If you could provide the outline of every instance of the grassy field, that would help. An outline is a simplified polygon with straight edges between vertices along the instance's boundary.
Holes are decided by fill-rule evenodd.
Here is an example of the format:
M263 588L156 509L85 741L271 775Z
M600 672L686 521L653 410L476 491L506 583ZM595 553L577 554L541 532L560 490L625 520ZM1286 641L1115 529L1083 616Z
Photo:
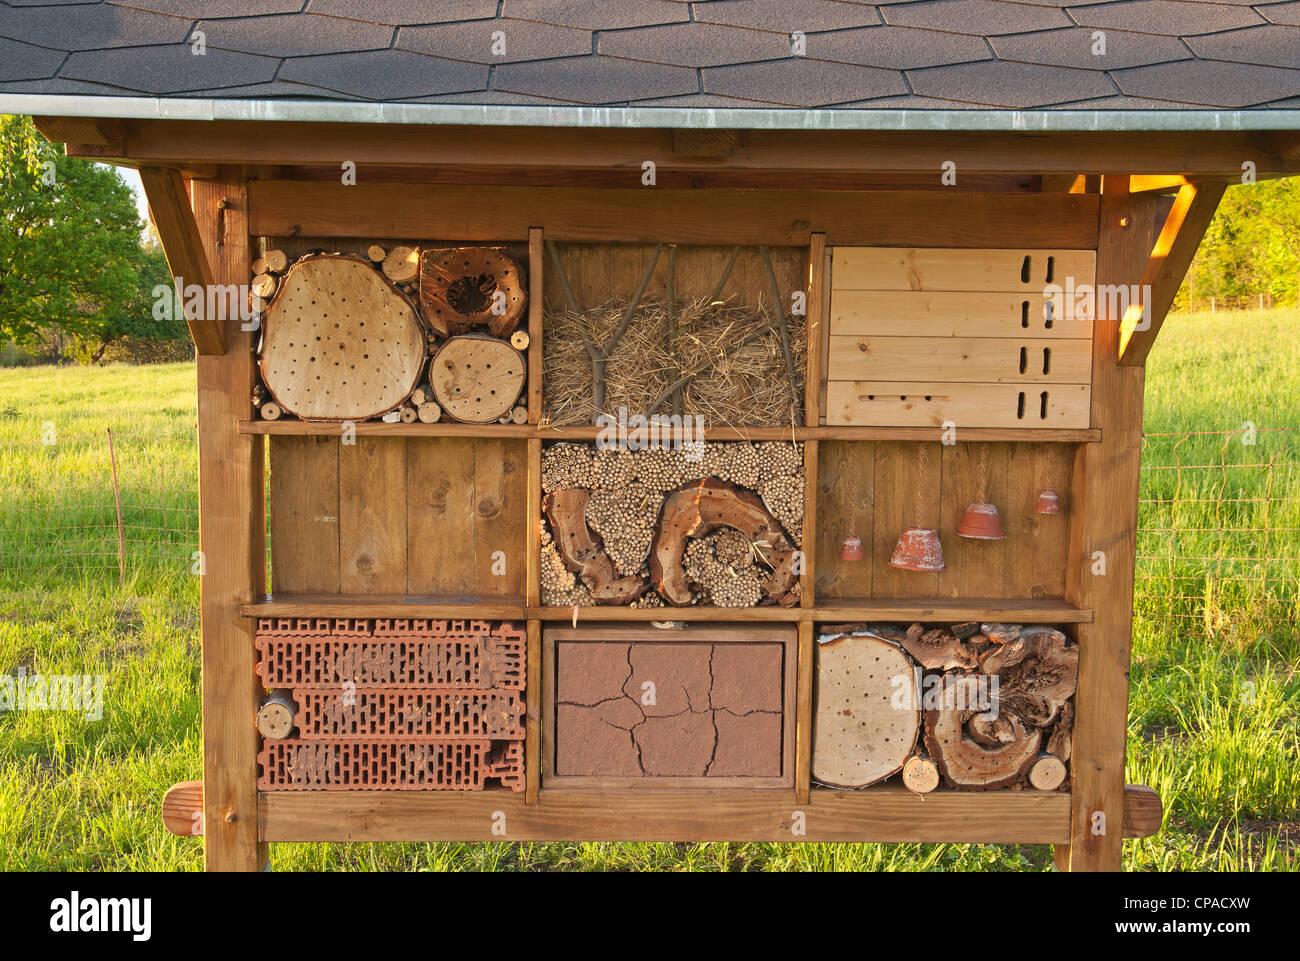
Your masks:
M106 674L103 719L56 712L0 713L0 869L192 870L201 865L200 843L163 832L157 802L168 785L200 776L197 580L189 572L195 525L194 380L190 364L140 368L0 370L0 674ZM1166 803L1166 827L1157 837L1126 844L1126 867L1138 870L1295 870L1300 863L1300 601L1300 394L1300 311L1171 316L1149 365L1139 572L1127 779L1153 785ZM275 845L271 857L276 870L1047 870L1051 852L1041 847L959 845L501 844ZM125 583L120 584L107 434L113 428L127 542Z

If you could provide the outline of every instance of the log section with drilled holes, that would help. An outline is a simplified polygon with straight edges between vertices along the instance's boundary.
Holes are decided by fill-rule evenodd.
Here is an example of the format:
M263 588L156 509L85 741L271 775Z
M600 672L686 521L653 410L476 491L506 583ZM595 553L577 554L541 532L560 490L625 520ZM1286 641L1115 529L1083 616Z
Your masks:
M417 384L426 354L424 331L412 303L365 262L351 256L319 255L301 258L284 275L278 293L267 309L260 365L265 385L283 411L310 420L360 420L378 416L400 404Z
M419 296L424 318L437 333L443 336L467 333L477 327L486 327L492 336L510 335L527 308L527 296L519 265L504 249L489 247L465 247L450 249L426 249L421 252L419 271Z
M818 644L814 692L815 716L811 774L815 781L835 787L856 788L874 784L899 772L914 752L920 725L919 694L915 687L913 662L897 644L866 632L823 636Z
M525 376L525 363L520 354L506 342L479 336L452 337L444 344L430 362L430 383L436 399L445 413L456 420L468 423L482 424L494 422L512 410L523 387Z

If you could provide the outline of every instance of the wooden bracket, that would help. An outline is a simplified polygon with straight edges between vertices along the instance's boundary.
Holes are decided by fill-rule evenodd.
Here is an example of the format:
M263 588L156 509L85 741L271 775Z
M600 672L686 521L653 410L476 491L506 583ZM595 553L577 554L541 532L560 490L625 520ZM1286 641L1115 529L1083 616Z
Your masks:
M223 355L226 349L224 317L208 316L207 292L212 289L213 275L184 182L179 172L170 168L141 167L139 171L154 223L161 239L170 269L179 286L200 285L204 291L203 304L196 318L185 317L199 355Z
M59 117L39 116L33 118L33 124L41 134L54 143L64 143L67 156L82 156L98 158L121 157L126 153L126 125L120 120L105 118Z
M1121 322L1118 361L1121 366L1143 366L1190 263L1226 189L1223 182L1184 183L1178 188L1177 196L1145 265L1136 296L1131 298Z

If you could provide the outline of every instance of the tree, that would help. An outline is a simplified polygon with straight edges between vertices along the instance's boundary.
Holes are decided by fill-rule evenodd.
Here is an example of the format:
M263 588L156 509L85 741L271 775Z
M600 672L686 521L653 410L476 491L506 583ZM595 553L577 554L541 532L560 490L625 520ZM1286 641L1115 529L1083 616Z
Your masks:
M78 354L97 360L107 346L123 336L174 339L185 334L183 321L155 321L151 310L153 286L170 281L160 251L148 251L141 245L141 226L130 189L109 167L66 156L37 135L26 117L0 117L0 161L3 165L4 190L0 195L0 216L6 226L0 234L0 334L25 347L57 335L83 347Z

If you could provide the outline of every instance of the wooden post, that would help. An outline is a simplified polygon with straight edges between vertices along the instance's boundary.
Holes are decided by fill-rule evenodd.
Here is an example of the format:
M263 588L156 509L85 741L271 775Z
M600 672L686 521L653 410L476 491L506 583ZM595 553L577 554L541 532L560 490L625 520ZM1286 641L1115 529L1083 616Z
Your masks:
M241 331L237 315L223 319L226 353L200 355L197 360L200 515L203 730L203 770L205 865L209 871L260 870L266 863L266 845L259 842L257 736L254 722L261 692L257 675L252 620L238 616L238 604L251 601L266 588L263 438L239 433L238 422L248 418L254 375L251 332ZM216 284L247 284L249 277L248 203L244 177L223 169L216 180L193 182L191 202Z
M525 743L525 804L537 804L541 767L540 732L542 706L541 669L542 653L541 622L533 617L527 621ZM528 438L527 443L527 504L525 542L524 546L526 573L524 604L527 609L540 606L540 552L541 442L540 438ZM541 352L541 337L533 342L535 351ZM540 235L536 243L540 249Z
M528 423L535 425L540 422L543 409L543 373L542 369L544 285L544 263L545 257L542 228L529 227L529 301L527 325L530 346L527 355L528 387L527 405L529 414Z
M1110 315L1104 299L1098 298L1093 347L1092 427L1102 430L1101 441L1077 447L1071 492L1070 545L1066 592L1068 602L1094 611L1093 623L1077 625L1080 655L1071 765L1073 771L1070 845L1057 845L1054 858L1059 868L1073 870L1119 870L1122 862L1125 755L1144 376L1143 366L1119 366L1118 342L1122 317ZM1152 200L1129 193L1127 177L1106 177L1102 190L1096 285L1137 283L1147 260ZM1104 815L1104 827L1095 816Z

